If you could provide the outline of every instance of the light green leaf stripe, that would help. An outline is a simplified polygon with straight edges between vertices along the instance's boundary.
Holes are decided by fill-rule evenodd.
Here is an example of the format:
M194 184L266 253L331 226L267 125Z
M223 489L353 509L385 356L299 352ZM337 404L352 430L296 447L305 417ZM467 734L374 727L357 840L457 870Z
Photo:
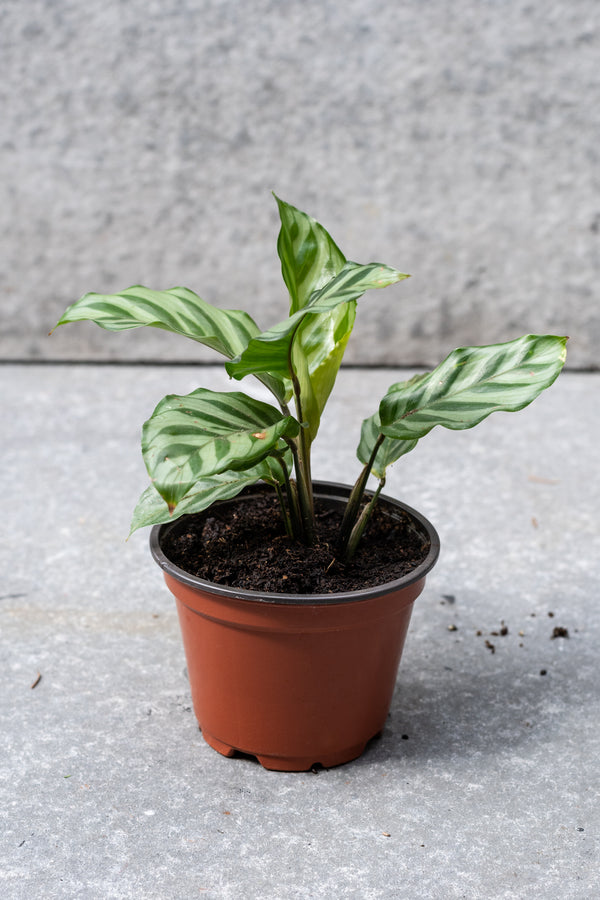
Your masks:
M371 470L373 475L380 479L384 477L387 467L415 448L418 442L416 439L404 440L385 437L377 452L376 458ZM361 437L357 452L357 456L360 462L367 465L370 460L376 444L382 433L379 414L377 413L363 421L361 431Z
M311 217L274 195L278 205L281 224L277 245L278 254L281 261L282 275L290 295L290 314L294 313L305 306L314 292L329 282L342 268L346 261L344 256L323 226Z
M403 439L420 438L437 425L456 430L471 428L495 411L516 411L525 407L556 379L566 360L566 337L528 335L510 342L480 347L460 348L454 351L433 371L393 385L382 400L379 410L383 433L390 437Z
M281 439L296 437L300 426L292 416L284 415L274 407L239 392L223 393L200 389L185 396L169 395L161 401L148 421L144 424L142 434L142 453L152 482L172 510L199 479L232 470L242 471L254 466L274 452L286 448Z
M226 364L227 371L233 378L240 379L247 375L267 371L282 376L290 375L290 363L289 356L291 344L301 323L308 316L326 313L343 303L357 300L369 289L386 287L410 276L390 267L377 263L362 265L348 261L339 273L324 286L313 294L308 304L287 319L265 332L251 339L246 350L231 362Z
M231 471L201 479L195 484L179 502L175 510L170 512L168 505L151 483L140 497L133 514L129 536L141 527L173 521L183 515L202 512L218 500L228 500L236 496L246 487L261 481L272 483L281 483L283 479L281 469L268 458L256 466L241 472Z

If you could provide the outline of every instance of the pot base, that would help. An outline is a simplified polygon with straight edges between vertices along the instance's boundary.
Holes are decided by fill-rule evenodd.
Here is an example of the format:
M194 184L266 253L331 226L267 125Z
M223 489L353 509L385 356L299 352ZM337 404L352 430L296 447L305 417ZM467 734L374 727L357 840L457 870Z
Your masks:
M320 767L327 769L349 762L361 756L369 742L382 734L380 730L367 741L332 753L321 755L318 760L311 757L281 757L249 753L239 748L234 748L204 731L200 729L206 743L222 755L229 758L233 757L237 754L254 757L263 768L268 770L286 772L301 772Z

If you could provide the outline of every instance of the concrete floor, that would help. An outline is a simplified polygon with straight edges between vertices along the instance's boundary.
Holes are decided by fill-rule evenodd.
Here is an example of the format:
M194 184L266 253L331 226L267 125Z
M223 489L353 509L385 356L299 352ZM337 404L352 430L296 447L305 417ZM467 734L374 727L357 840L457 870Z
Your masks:
M3 516L0 654L0 890L7 898L131 898L135 900L204 897L216 900L339 898L470 898L590 900L600 895L600 719L599 686L600 480L598 473L600 375L567 373L531 407L517 414L496 414L472 432L435 431L392 469L386 491L421 510L438 527L442 555L416 605L387 729L358 761L320 773L286 774L265 771L251 759L224 759L205 744L193 718L174 604L147 549L148 532L139 532L126 544L131 509L147 481L138 448L140 425L164 393L189 391L200 384L227 388L217 368L56 365L5 365L1 368ZM359 471L353 455L361 419L372 412L387 386L410 372L343 370L315 454L315 477L350 482ZM555 627L568 629L568 637L551 638Z

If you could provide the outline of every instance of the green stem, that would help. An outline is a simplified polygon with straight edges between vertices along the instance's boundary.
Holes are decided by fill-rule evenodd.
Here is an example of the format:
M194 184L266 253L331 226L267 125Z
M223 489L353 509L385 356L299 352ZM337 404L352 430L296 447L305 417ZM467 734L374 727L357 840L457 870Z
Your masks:
M290 480L286 464L280 456L275 455L275 458L279 464L282 471L286 491L287 503L287 510L284 501L283 494L279 485L277 486L285 522L286 531L290 537L299 539L302 534L302 526L299 511L297 493L294 486Z
M305 426L303 414L300 385L297 377L290 365L297 418L301 425L299 442L295 444L296 450L294 457L294 463L296 471L299 503L305 542L310 547L314 542L315 535L314 504L310 459L310 442L308 430Z
M340 536L339 545L341 554L345 557L347 553L347 549L351 534L357 521L365 489L379 449L385 438L384 434L380 434L375 444L369 460L361 472L350 494L344 514L340 530Z
M275 487L280 507L281 512L285 527L286 533L289 538L293 538L293 531L291 519L281 487L280 483L276 483Z
M344 561L348 562L354 556L357 546L372 515L376 505L379 495L385 484L385 477L379 480L379 484L372 497L362 511L352 530L344 551Z

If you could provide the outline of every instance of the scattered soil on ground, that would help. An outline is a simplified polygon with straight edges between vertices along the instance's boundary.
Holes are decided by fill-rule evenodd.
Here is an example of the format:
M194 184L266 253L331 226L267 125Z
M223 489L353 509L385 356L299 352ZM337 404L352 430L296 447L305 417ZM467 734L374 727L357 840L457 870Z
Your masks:
M336 558L336 547L343 507L335 502L316 499L317 539L314 546L308 547L292 540L286 535L276 495L261 494L246 499L215 505L204 513L183 517L173 525L163 543L163 550L171 561L186 572L222 585L257 591L297 594L321 594L358 590L386 583L409 573L424 560L429 550L429 539L419 524L396 508L391 516L378 504L353 560L345 564Z

